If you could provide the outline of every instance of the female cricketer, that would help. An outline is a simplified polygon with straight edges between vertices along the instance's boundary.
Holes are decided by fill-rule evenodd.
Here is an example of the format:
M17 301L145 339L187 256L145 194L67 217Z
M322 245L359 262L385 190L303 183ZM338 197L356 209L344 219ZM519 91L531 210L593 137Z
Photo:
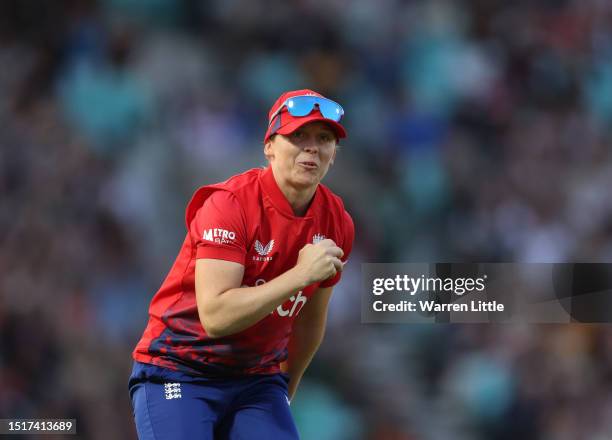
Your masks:
M298 435L288 405L324 334L328 302L351 250L354 237L353 223L340 198L320 183L335 160L338 140L347 136L340 122L344 112L340 105L311 90L305 89L283 93L270 109L268 128L264 138L264 153L269 165L264 169L253 169L220 183L199 188L186 208L187 235L171 270L150 304L148 324L133 353L135 362L129 385L137 431L140 439L277 439L297 439Z

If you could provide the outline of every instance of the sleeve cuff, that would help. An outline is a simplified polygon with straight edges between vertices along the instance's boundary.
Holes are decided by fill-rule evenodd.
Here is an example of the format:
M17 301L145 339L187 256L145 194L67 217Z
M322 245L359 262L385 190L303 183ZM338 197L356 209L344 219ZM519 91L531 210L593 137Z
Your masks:
M337 284L340 280L341 276L341 272L339 272L333 277L323 281L319 285L320 288L324 288L331 287Z
M209 247L205 246L199 246L196 251L196 259L200 259L204 258L215 259L230 261L245 265L245 254L239 250L216 248Z

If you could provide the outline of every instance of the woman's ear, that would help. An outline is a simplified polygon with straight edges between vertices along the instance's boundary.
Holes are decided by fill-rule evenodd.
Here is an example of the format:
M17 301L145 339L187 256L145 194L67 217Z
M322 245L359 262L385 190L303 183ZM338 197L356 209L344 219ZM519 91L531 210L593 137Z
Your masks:
M270 138L264 143L264 147L263 152L264 150L264 155L269 162L272 156L273 157L272 139Z
M336 145L333 152L330 162L330 165L331 167L334 163L337 152L340 146Z

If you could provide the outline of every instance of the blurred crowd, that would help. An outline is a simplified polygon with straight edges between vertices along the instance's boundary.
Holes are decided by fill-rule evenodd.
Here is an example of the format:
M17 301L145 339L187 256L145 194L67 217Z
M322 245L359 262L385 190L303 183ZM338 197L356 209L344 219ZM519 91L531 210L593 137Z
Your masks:
M459 0L298 0L294 1L198 0L4 0L0 8L0 417L76 418L81 439L135 439L127 386L132 350L146 324L148 304L175 257L184 236L183 210L194 189L263 163L262 142L269 105L285 90L310 87L344 104L348 134L326 183L343 198L356 223L356 244L350 263L332 299L327 336L292 406L303 439L434 440L491 439L596 440L612 438L612 330L605 325L527 326L479 325L360 325L360 262L506 261L529 262L611 262L612 250L612 3L608 0Z

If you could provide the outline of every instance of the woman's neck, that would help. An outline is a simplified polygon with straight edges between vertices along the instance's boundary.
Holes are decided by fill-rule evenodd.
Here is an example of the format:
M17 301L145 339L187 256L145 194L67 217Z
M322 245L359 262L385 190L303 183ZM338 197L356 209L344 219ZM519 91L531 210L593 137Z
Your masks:
M286 181L281 181L274 176L280 190L287 200L291 207L295 216L301 217L305 215L316 192L317 186L300 188L292 185Z
M305 215L309 207L315 193L316 187L312 188L308 188L305 190L300 190L294 187L286 185L278 186L288 201L295 215L301 217Z

